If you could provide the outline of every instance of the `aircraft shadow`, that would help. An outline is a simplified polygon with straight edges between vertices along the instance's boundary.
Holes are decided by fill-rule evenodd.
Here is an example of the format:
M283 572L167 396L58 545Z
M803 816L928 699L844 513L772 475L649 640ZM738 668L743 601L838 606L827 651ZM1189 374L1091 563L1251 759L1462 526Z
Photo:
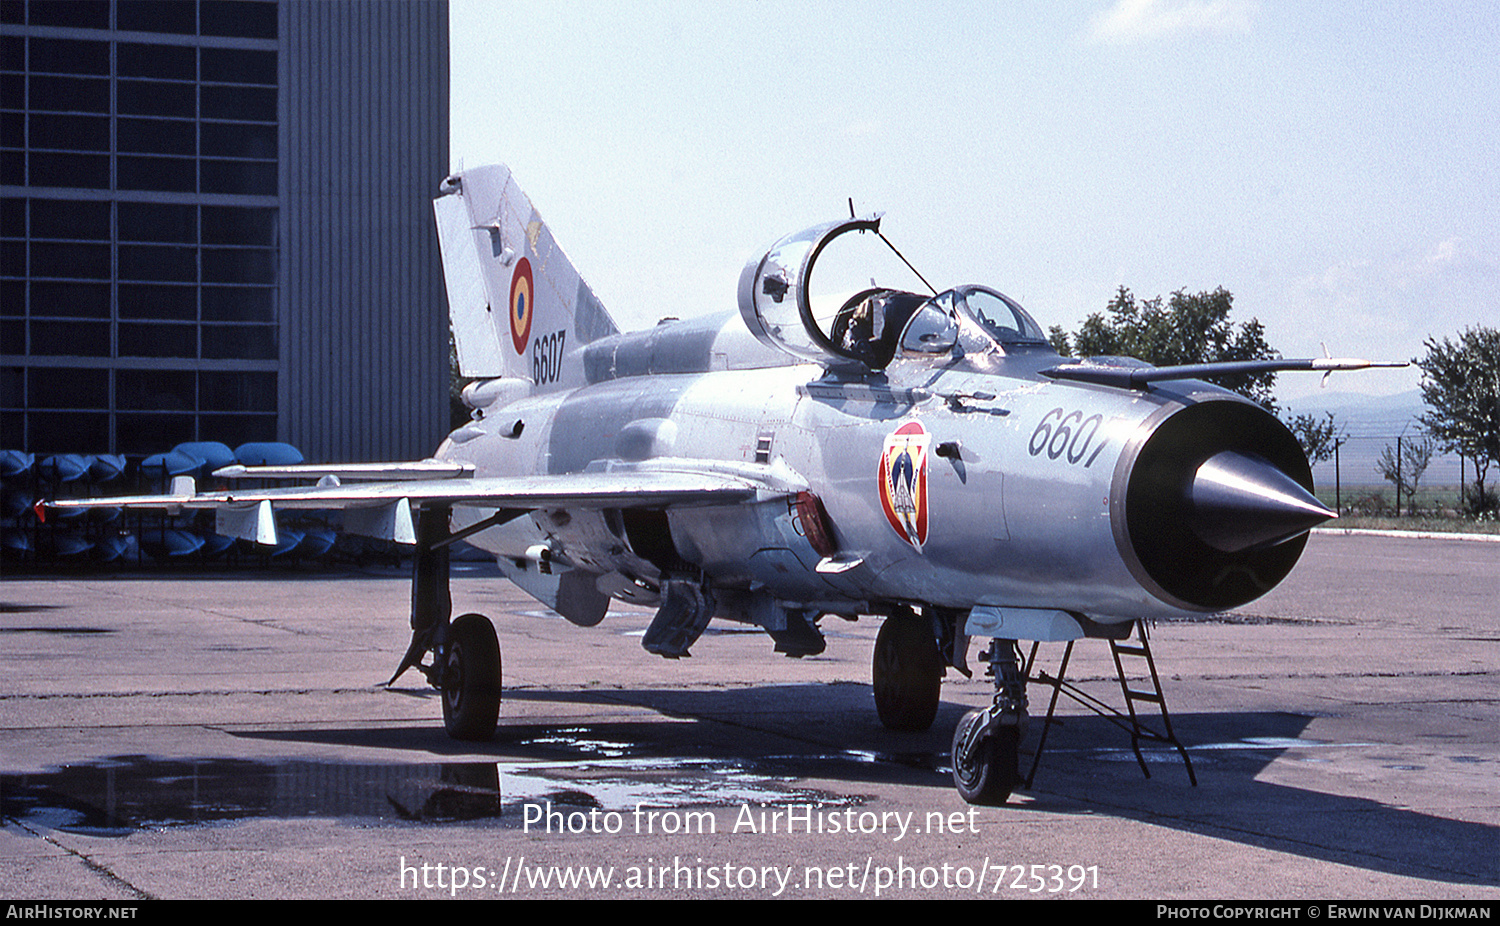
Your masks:
M1152 777L1148 780L1137 765L1127 734L1100 718L1073 716L1050 732L1026 811L1103 813L1313 859L1396 875L1474 885L1500 886L1500 827L1441 817L1363 797L1321 792L1258 779L1272 761L1295 751L1296 760L1336 766L1368 753L1366 749L1300 739L1311 717L1283 712L1174 713L1173 726L1192 759L1199 785L1193 788L1176 750L1167 745L1142 745ZM1030 768L1036 735L1023 742L1022 774Z
M1256 780L1271 761L1297 748L1302 761L1350 761L1348 750L1300 739L1311 718L1288 712L1175 713L1173 725L1192 758L1200 785L1192 787L1177 751L1166 745L1143 746L1151 778L1142 775L1126 733L1102 717L1070 715L1051 730L1033 787L1017 791L1030 799L1010 803L1010 813L1099 813L1314 859L1396 875L1474 885L1500 885L1500 828L1399 808L1370 798L1324 793ZM505 693L510 702L645 708L673 719L504 721L492 743L453 743L435 726L241 732L249 738L402 749L437 755L492 755L497 762L554 763L560 766L652 760L727 763L759 773L858 787L860 783L948 787L949 737L964 708L944 702L932 729L921 734L896 734L880 727L866 685L840 683L824 685L778 685L715 691L666 689L515 690ZM1020 756L1022 776L1029 770L1040 722L1034 719Z

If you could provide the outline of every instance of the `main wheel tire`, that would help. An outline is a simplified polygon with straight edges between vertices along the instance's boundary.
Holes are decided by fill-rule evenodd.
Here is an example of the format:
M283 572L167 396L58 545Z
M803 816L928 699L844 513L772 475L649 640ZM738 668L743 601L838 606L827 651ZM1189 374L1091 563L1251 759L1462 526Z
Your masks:
M480 741L492 738L498 722L502 674L500 648L490 619L478 614L465 614L452 622L449 629L441 688L444 723L449 736L457 740Z
M872 689L879 719L887 729L904 732L920 732L928 729L935 719L940 700L943 665L936 641L924 621L912 616L893 616L884 621L877 636L872 663Z
M965 714L955 729L952 747L953 778L959 794L967 803L985 806L996 806L1004 804L1019 780L1018 767L1018 753L1019 731L1013 727L1000 727L981 739L969 754L964 754L963 745L973 727L984 722L985 711L975 710Z

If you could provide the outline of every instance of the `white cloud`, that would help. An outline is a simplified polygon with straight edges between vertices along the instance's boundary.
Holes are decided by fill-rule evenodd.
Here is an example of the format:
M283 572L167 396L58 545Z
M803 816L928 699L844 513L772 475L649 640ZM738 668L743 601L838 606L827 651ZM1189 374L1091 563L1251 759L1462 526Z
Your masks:
M1190 33L1247 33L1257 5L1251 0L1117 0L1110 8L1095 15L1090 21L1089 38L1097 43L1123 45Z
M1429 294L1441 291L1447 297L1470 291L1482 280L1488 289L1500 273L1495 263L1485 259L1462 236L1452 236L1431 245L1423 255L1406 259L1398 263L1392 274L1394 284L1404 290L1420 291Z
M1451 237L1438 243L1424 260L1425 264L1436 268L1453 264L1462 239L1458 237Z
M886 132L886 125L882 120L874 119L850 122L842 124L841 131L842 135L847 138L877 138Z

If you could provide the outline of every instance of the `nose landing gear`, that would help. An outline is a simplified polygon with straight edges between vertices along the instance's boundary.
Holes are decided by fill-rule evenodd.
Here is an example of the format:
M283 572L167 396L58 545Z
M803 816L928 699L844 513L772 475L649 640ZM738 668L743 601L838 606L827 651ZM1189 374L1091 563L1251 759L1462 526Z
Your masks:
M1018 766L1018 748L1027 715L1025 679L1020 666L1020 654L1013 640L993 639L987 655L988 671L995 681L995 694L990 707L967 712L956 727L952 747L953 780L958 791L967 803L989 806L1003 804L1020 781Z

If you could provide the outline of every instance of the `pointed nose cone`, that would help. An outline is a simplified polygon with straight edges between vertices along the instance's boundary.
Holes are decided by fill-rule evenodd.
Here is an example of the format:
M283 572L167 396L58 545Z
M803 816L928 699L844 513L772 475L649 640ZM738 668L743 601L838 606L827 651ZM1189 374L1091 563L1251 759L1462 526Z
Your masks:
M1301 534L1336 515L1297 482L1269 462L1259 457L1226 450L1210 458L1199 467L1189 489L1192 508L1191 527L1201 540L1214 548L1231 553L1275 544Z

